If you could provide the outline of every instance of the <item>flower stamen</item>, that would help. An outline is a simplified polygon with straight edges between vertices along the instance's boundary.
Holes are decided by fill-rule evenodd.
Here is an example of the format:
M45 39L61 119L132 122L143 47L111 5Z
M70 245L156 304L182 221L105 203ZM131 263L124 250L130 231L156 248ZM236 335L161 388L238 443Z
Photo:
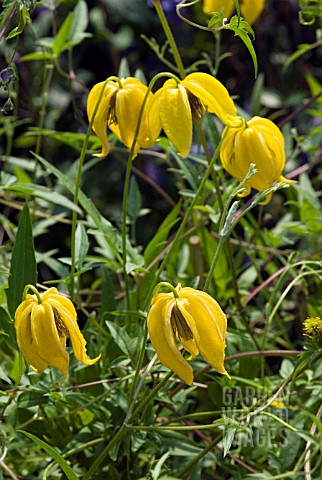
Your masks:
M179 309L176 303L175 303L172 309L170 320L172 329L174 333L174 335L178 337L180 341L182 338L185 342L186 341L193 339L193 335L192 332L183 315Z
M118 121L116 113L116 106L117 94L118 92L116 91L111 97L110 102L108 107L107 116L107 124L111 125L112 124L118 125Z
M188 96L188 100L190 105L193 123L198 121L204 116L205 110L204 106L200 99L197 97L186 88L186 91Z
M62 338L66 337L68 335L68 331L65 326L61 316L56 308L53 307L52 310L53 310L55 323L58 333L59 337Z

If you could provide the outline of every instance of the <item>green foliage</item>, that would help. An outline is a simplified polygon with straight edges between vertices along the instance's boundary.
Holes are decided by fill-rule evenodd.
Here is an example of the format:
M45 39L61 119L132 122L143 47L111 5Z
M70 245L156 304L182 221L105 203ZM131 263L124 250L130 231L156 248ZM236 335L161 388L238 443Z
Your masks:
M251 27L237 0L230 2L236 13L227 24L222 11L204 15L202 2L153 2L124 0L44 2L4 0L0 16L3 62L0 81L2 149L0 153L0 478L66 479L163 480L320 478L322 420L321 399L322 351L316 336L303 333L303 321L312 316L318 326L322 311L321 286L322 176L320 163L322 136L320 53L322 16L320 0L300 0L298 6L266 0L266 8ZM282 175L297 181L290 186L278 177L262 191L240 197L262 160L248 150L249 174L241 182L230 176L220 164L220 144L224 125L203 101L183 95L182 105L194 106L203 117L193 132L192 148L186 159L181 156L168 138L166 124L155 145L140 149L136 158L130 159L122 137L108 130L109 153L106 159L93 156L101 150L101 142L94 132L89 132L86 104L90 87L110 77L134 77L147 86L160 73L152 87L153 94L171 77L173 97L184 73L209 72L228 87L240 115L248 122L253 115L269 118L281 127L285 142L286 164ZM231 378L220 375L199 354L192 358L183 349L181 353L193 368L194 383L189 386L160 362L149 339L147 320L152 298L158 281L206 291L216 300L227 317L225 367ZM85 365L74 356L70 338L65 348L70 357L68 379L60 384L61 374L51 365L40 375L24 360L17 344L14 317L28 283L42 292L53 285L73 302L85 341L88 359L103 354L94 365ZM96 112L117 128L117 94L108 108ZM51 323L65 349L62 320L55 311ZM168 339L174 340L171 311L160 328L168 328ZM273 196L268 204L261 204L270 192ZM130 114L125 125L132 130ZM29 311L23 320L30 326Z
M26 203L21 214L16 235L16 239L13 247L11 259L11 265L9 274L8 285L6 292L9 313L13 318L16 309L21 302L24 289L27 284L36 285L37 277L37 266L36 262L31 220L28 204Z

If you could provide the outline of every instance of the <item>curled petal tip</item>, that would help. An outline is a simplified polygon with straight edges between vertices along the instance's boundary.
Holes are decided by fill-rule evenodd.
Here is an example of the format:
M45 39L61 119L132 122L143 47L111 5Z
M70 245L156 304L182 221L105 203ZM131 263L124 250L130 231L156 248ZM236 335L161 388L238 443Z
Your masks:
M96 358L92 359L90 359L86 357L86 358L82 360L82 363L88 366L95 364L100 358L101 358L102 354L103 353L99 354Z
M278 182L285 182L289 184L290 184L299 183L295 180L288 179L283 176L280 176L278 180Z

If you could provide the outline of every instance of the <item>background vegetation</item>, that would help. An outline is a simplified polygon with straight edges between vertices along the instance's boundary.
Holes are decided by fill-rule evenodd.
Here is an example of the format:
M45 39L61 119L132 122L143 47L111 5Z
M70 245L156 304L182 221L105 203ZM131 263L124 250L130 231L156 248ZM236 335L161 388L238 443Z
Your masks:
M155 147L141 152L133 163L127 210L126 266L123 261L122 232L122 202L128 150L111 134L111 152L104 160L91 155L101 147L95 134L89 137L79 185L77 171L88 125L86 102L90 87L112 75L137 76L148 83L157 72L170 70L173 59L151 0L54 1L4 0L0 17L1 173L0 196L0 387L0 478L27 479L201 479L321 479L321 345L303 336L303 323L307 317L320 317L322 310L321 286L322 88L322 17L320 0L280 1L266 0L265 9L253 27L259 74L255 79L253 59L241 39L230 31L212 32L197 28L177 17L175 0L161 2L188 73L197 70L213 74L227 87L245 119L257 115L272 119L284 132L287 159L285 175L298 181L289 188L277 188L269 205L258 205L259 197L242 198L234 215L234 224L221 252L209 289L229 318L225 366L232 380L220 376L198 356L192 363L195 375L193 387L185 385L158 362L150 342L146 340L146 318L152 286L160 279L202 289L218 244L225 217L221 213L212 178L208 178L202 192L198 190L208 164L197 135L190 156L183 161L164 136ZM53 285L73 299L91 358L102 352L101 360L90 368L79 364L71 354L69 377L62 385L60 373L52 368L39 376L27 366L17 346L13 320L25 284L37 282L40 291ZM230 208L238 182L224 172L218 160L215 166L225 207ZM222 126L213 116L204 116L203 127L211 153L218 147ZM206 27L209 20L200 2L180 11L188 20ZM172 242L184 218L186 223L178 238ZM78 219L74 240L70 232ZM74 249L74 266L71 260L71 245ZM186 213L195 201L191 216Z

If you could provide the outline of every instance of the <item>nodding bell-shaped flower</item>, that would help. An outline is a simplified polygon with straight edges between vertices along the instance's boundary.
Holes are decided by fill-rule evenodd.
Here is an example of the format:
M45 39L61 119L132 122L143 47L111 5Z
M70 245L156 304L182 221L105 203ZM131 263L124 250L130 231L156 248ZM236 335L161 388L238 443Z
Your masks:
M226 88L216 79L210 75L205 73L191 73L178 83L175 79L168 79L164 84L154 95L148 109L148 117L149 137L154 139L159 136L161 129L163 129L166 135L173 144L181 156L184 158L188 155L191 147L193 128L193 122L200 120L206 111L217 115L224 124L234 127L241 125L241 119L237 115L237 111L233 101L230 97Z
M111 80L107 82L101 82L95 85L91 90L88 96L87 105L87 112L89 121L91 121L103 89L104 92L97 108L92 126L94 131L102 143L102 152L94 155L100 157L104 157L108 154L107 125L126 147L131 148L133 143L141 108L148 89L144 84L134 77L129 77L125 79ZM137 154L138 150L142 147L151 147L155 142L157 137L154 139L149 138L148 133L146 117L146 105L143 111L138 137L134 148L133 159ZM149 92L147 103L152 99L153 94Z
M86 342L77 324L77 317L75 309L71 301L59 294L56 288L51 288L41 295L34 287L29 285L25 287L24 299L17 309L15 315L15 326L17 337L17 342L20 349L28 364L38 373L42 373L49 365L58 369L63 375L62 382L66 379L69 362L69 356L66 350L66 336L70 337L74 352L75 357L81 362L86 365L92 365L98 361L101 355L93 359L88 359L86 355ZM26 293L30 289L36 293L33 295Z
M253 24L257 19L261 13L264 8L265 0L240 0L239 3L240 7L241 15L249 24ZM222 12L225 18L230 18L232 14L234 8L234 4L232 0L203 0L203 9L206 14L214 12Z
M223 140L221 145L220 152L221 161L224 168L227 172L241 182L246 176L249 170L251 163L255 164L256 172L244 185L245 191L240 194L241 197L248 196L252 187L256 190L261 191L272 187L274 182L281 182L294 183L294 181L284 178L282 174L285 164L284 138L279 128L271 121L267 119L259 117L254 117L249 121L245 121L240 128L225 129L222 135ZM263 204L267 204L270 201L272 194L268 194Z
M185 350L191 354L189 360L194 358L200 352L206 361L220 373L229 377L224 367L224 359L225 341L227 321L225 315L216 301L207 293L187 287L183 288L178 284L176 288L165 282L161 282L156 289L147 318L147 322L150 339L161 363L176 373L182 380L191 385L193 381L193 371L190 365L183 357L178 348L176 340L177 338ZM172 292L170 293L158 293L159 286L167 286Z

